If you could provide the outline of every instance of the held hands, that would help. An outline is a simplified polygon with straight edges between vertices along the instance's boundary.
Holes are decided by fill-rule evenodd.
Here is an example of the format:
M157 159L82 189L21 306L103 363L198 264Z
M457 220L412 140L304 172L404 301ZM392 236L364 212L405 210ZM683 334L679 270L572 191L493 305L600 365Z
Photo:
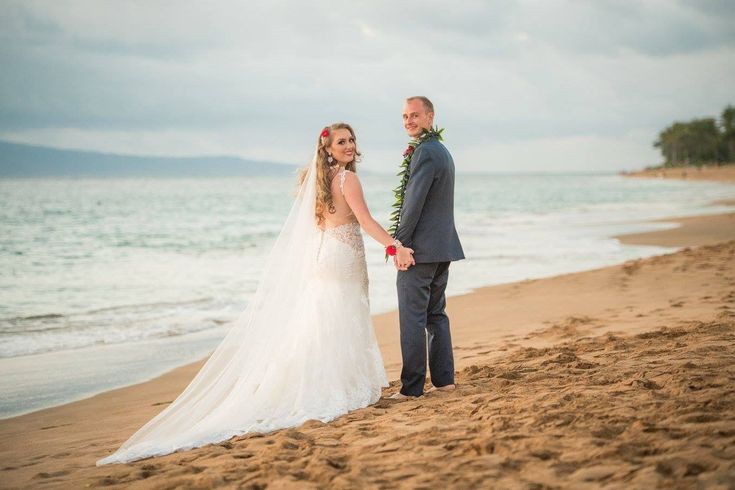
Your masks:
M398 271L406 271L411 266L415 265L415 261L413 257L414 251L412 248L403 246L398 239L394 239L392 244L386 246L386 255L393 256L394 265Z
M408 247L401 246L397 248L396 253L394 257L394 264L397 270L402 271L406 271L411 266L415 265L415 261L413 257L414 250Z

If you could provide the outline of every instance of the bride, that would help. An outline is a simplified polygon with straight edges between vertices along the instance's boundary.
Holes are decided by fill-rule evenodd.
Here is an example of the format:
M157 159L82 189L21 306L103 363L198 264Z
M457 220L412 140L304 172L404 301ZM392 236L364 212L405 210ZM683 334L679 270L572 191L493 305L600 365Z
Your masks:
M262 277L252 301L186 389L166 408L137 431L114 453L98 461L97 465L128 462L219 442L248 432L267 432L282 428L297 426L310 419L326 422L347 412L377 402L387 379L369 314L368 281L363 240L360 228L387 248L386 253L393 254L400 244L373 219L364 200L361 185L355 173L358 152L354 132L348 124L336 123L322 129L312 163L302 172L296 200L265 264Z

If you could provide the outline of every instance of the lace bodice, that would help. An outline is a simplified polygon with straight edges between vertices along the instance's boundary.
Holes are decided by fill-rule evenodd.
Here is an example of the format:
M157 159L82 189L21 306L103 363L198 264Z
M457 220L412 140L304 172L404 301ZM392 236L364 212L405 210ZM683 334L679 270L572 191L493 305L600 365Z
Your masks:
M329 278L340 281L356 281L362 284L365 301L368 301L367 296L369 283L368 279L363 238L360 232L360 225L356 222L350 222L323 230L317 259L318 267L318 275L323 278Z
M343 220L353 218L349 221L336 224L325 223L326 227L322 229L322 236L317 257L319 276L323 278L330 278L342 281L357 281L363 284L364 292L367 296L368 279L363 238L361 232L361 228L358 222L354 220L354 216L342 216ZM343 192L345 179L349 171L343 168L333 177L338 179L340 191Z
M364 250L364 244L362 236L360 232L360 225L356 222L352 222L325 229L323 232L330 235L339 241L348 245L357 252Z
M348 218L352 217L351 221L344 223L340 223L336 225L328 225L322 230L341 242L345 243L358 252L364 249L363 239L360 233L360 226L358 222L354 220L354 215L350 212ZM344 196L344 187L346 176L350 171L344 168L340 168L338 172L334 177L338 181L340 192Z

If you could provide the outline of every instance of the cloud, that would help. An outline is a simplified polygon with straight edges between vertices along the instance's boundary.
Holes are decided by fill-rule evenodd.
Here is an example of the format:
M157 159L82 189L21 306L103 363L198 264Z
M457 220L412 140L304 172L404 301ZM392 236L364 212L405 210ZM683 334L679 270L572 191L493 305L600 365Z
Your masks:
M633 131L615 137L595 135L532 138L528 139L489 144L472 148L460 147L454 151L461 170L472 171L503 172L523 171L548 172L603 171L634 170L641 167L640 163L636 164L642 158L655 159L655 151L649 146L648 135L645 131ZM463 162L478 162L481 164L463 166Z
M543 42L567 53L594 55L609 55L631 52L657 57L696 52L724 46L735 47L735 33L731 27L735 21L735 9L732 4L711 2L679 2L667 0L652 0L644 2L620 2L609 0L592 2L552 2L524 3L524 7L519 13L518 22L524 24L528 31Z
M398 114L405 95L428 94L437 106L437 122L446 126L454 153L470 160L460 167L474 170L607 169L655 164L656 155L651 146L657 131L674 120L717 114L731 99L735 76L735 10L729 2L522 2L356 1L348 4L318 0L311 2L120 2L92 0L55 2L9 1L0 5L0 99L0 139L127 153L223 154L297 162L307 160L318 128L332 121L347 120L355 126L366 156L374 155L373 169L391 172L405 141ZM605 158L587 158L596 143Z

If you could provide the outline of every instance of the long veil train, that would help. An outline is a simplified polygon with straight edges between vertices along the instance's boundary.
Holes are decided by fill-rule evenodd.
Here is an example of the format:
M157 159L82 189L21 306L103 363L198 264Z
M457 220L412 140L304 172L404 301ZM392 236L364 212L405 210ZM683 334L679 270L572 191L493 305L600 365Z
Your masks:
M126 462L206 445L248 432L265 432L299 424L309 419L329 420L347 411L376 402L386 381L384 369L370 321L366 300L349 302L356 295L339 282L315 280L320 249L324 246L325 234L315 225L314 210L316 195L316 155L307 172L283 227L265 262L261 279L251 304L240 316L199 372L181 394L166 408L137 431L114 453L98 461L97 465ZM343 323L340 327L325 331L322 324ZM328 319L341 318L345 321L324 321L324 314Z

